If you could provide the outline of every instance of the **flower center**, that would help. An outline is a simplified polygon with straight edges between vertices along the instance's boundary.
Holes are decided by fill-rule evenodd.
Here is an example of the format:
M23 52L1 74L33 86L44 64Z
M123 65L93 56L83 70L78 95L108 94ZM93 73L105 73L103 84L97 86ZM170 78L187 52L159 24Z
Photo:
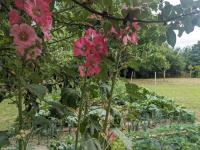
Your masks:
M26 32L22 31L21 33L20 31L19 38L23 41L27 41L28 39L28 34Z
M86 51L87 50L87 46L85 45L83 45L81 49L83 50L81 51Z
M40 9L37 7L33 7L32 10L33 14L36 16L40 17L42 13Z
M95 47L97 51L100 51L101 49L101 45L100 44L96 44L96 47Z

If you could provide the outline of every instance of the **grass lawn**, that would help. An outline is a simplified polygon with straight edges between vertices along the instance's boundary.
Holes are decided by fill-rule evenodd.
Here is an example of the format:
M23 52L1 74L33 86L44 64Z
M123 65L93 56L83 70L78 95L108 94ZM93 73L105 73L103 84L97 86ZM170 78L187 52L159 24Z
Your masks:
M133 80L132 82L136 83L136 84L144 87L148 89L156 92L157 94L165 96L172 98L174 98L177 103L178 104L188 108L189 109L195 112L198 121L200 121L200 79L191 79L182 78L178 79L167 79L164 81L163 79L159 79L157 80L157 84L155 85L154 79L141 79Z
M17 115L17 112L16 105L12 104L8 104L11 102L8 100L6 100L1 103L0 104L0 131L5 130L6 130L10 127L11 127L15 120Z

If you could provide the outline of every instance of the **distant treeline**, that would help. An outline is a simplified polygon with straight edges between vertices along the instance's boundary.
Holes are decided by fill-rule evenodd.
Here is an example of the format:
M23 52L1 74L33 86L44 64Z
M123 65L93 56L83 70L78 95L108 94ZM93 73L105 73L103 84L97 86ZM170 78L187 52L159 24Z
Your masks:
M171 77L192 77L197 78L195 77L200 77L200 40L198 43L190 47L187 47L182 49L178 48L174 50L174 49L165 46L165 47L158 48L150 53L147 54L147 56L141 58L140 62L136 60L138 66L134 65L133 65L121 70L121 76L125 76L128 78L154 78L155 76L155 71L156 73L158 78Z

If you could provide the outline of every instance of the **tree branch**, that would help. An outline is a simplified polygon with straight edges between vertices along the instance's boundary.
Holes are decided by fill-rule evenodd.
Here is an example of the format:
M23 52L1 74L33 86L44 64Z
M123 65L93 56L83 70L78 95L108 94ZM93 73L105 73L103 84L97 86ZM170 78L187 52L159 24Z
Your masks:
M70 26L83 26L93 28L95 27L91 25L92 24L81 22L83 23L76 23L66 22L58 20L54 20L56 21L63 24Z
M57 43L71 38L75 35L77 34L74 34L68 37L66 37L62 39L54 41L50 43L46 43L49 45Z
M125 16L124 18L122 17L117 17L110 14L106 12L100 12L90 7L89 7L83 3L80 2L76 0L72 0L73 2L83 8L92 13L103 17L108 19L109 20L122 21L126 22L127 21ZM176 20L177 19L182 19L180 18L193 15L197 15L200 14L200 11L195 11L188 13L184 14L174 17L164 20L145 20L135 19L131 20L132 22L145 23L165 23Z
M75 6L70 6L72 7L66 8L57 12L54 12L54 14L59 14L64 12L69 11L75 8Z

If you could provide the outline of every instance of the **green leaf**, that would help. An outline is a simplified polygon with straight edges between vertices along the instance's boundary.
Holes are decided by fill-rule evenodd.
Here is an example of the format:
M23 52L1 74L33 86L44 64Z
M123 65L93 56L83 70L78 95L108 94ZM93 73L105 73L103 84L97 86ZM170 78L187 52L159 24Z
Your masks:
M168 44L172 46L173 48L175 46L176 42L176 35L174 31L170 28L168 28L168 30L166 32L167 40Z
M61 102L49 101L45 101L50 105L49 110L51 112L51 116L58 118L62 118L65 117L65 110L66 110L65 106L60 103Z
M162 16L165 18L169 17L171 13L173 7L169 2L165 2L165 6L162 11Z
M43 128L51 126L50 125L50 121L44 117L42 116L38 116L34 118L33 121L33 126L37 127L38 126L44 127Z
M194 25L192 23L192 19L194 18L190 17L186 17L183 21L184 27L184 29L188 35L190 33L194 30Z
M29 85L28 84L27 88L32 94L36 95L39 99L43 99L45 95L47 90L45 89L47 88L41 85L33 84Z
M78 104L80 100L80 96L78 92L75 90L71 88L64 88L61 93L61 98L60 102L64 105L75 109L78 107Z
M143 99L144 97L143 93L142 92L142 88L138 87L136 84L132 84L128 83L126 85L126 89L127 93L131 96L131 98L138 100L139 99Z
M193 6L193 0L180 0L181 4L184 8L189 8Z

